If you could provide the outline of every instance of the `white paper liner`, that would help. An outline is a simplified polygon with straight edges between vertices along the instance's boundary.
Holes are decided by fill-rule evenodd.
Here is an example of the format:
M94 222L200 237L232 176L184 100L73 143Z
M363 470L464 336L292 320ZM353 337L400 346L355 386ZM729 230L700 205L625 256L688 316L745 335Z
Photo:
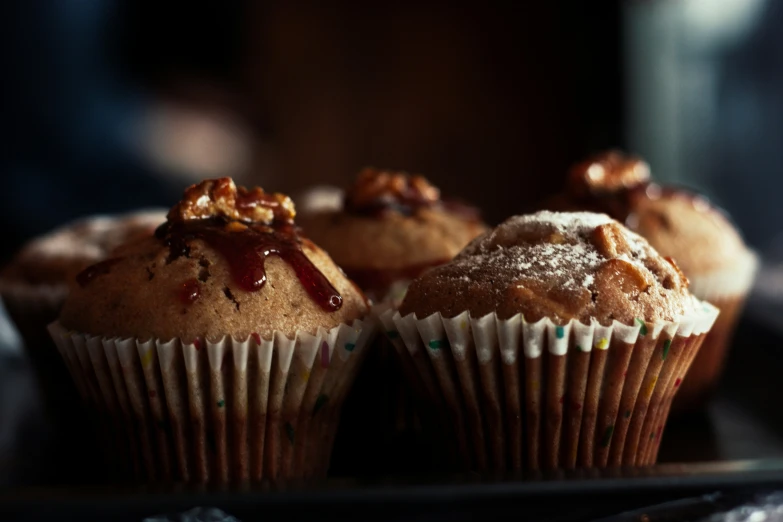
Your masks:
M463 461L473 469L486 470L593 467L653 464L671 400L703 340L719 313L717 307L701 302L694 312L677 320L646 323L638 319L632 327L616 321L605 328L594 320L588 326L575 321L560 326L547 318L530 324L520 315L504 320L493 314L475 319L465 312L449 319L436 314L420 319L413 314L403 317L389 304L376 306L372 310L401 358L417 373L417 381L432 402L444 404L451 418L451 436L456 438Z
M712 302L718 299L744 297L752 287L758 270L758 256L753 252L749 250L737 253L733 266L722 270L701 274L688 274L690 292L700 299Z
M197 340L190 342L96 337L67 330L57 321L48 328L81 393L91 406L115 426L114 434L128 434L127 440L117 441L116 447L124 446L142 480L224 484L282 478L320 476L326 473L341 406L355 376L367 344L375 333L372 321L359 320L327 330L321 329L314 335L298 331L293 340L278 332L266 340L254 333L246 339Z

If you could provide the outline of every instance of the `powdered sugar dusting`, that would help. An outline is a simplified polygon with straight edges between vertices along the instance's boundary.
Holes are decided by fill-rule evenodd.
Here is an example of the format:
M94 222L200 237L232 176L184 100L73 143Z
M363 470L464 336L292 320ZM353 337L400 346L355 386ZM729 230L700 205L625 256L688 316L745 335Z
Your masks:
M522 226L531 224L531 223L552 225L562 230L572 230L589 228L593 229L599 226L614 221L608 215L604 214L589 212L560 212L542 211L537 213L512 217L500 226Z
M412 285L401 310L414 311L421 316L438 311L452 317L467 310L478 317L495 311L503 319L520 313L531 323L546 316L560 324L578 317L585 325L594 319L606 326L616 320L628 325L637 324L640 318L645 321L670 320L681 316L693 307L685 279L674 265L656 253L645 240L604 214L539 212L535 214L513 217L472 242L452 262L432 270Z
M595 281L595 273L607 259L589 239L597 227L614 222L608 215L588 212L563 213L559 212L542 211L532 214L511 217L492 231L476 239L457 256L455 263L466 265L469 271L493 269L503 273L503 277L538 281L549 286L556 285L565 289L590 289ZM622 233L630 248L630 253L614 256L644 270L643 263L652 250L643 238L622 227Z

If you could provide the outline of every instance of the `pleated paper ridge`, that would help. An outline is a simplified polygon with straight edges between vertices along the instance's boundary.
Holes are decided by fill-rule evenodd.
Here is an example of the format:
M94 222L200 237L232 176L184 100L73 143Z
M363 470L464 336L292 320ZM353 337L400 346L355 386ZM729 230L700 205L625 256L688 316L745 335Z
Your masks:
M390 305L374 307L373 312L408 372L407 378L433 403L443 405L451 423L443 428L457 438L456 445L462 467L483 470L632 466L654 464L671 401L702 341L718 316L717 308L702 302L696 312L673 321L645 322L638 319L632 327L615 321L611 326L603 326L594 320L588 325L573 321L561 326L546 318L530 324L520 315L503 320L492 314L474 319L467 311L448 319L436 314L420 319L413 314L403 317Z
M267 340L254 333L244 340L228 337L218 340L198 339L194 341L106 338L69 331L56 321L48 328L84 400L105 419L111 450L145 482L172 481L221 484L283 478L321 476L326 473L341 406L358 369L366 347L376 331L372 321L355 320L351 325L342 324L329 330L321 329L314 335L298 331L293 340L278 332Z

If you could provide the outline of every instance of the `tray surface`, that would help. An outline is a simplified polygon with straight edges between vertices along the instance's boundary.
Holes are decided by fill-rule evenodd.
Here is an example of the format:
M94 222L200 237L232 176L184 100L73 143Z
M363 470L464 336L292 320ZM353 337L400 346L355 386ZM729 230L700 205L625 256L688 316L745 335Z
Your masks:
M479 516L487 520L517 519L522 512L527 520L563 520L599 518L665 502L677 501L714 508L721 503L703 500L701 495L720 494L724 505L731 505L761 490L783 489L783 421L777 384L783 365L780 334L761 323L747 318L740 325L725 376L714 400L703 412L672 419L665 433L659 466L634 470L585 471L491 476L472 474L452 476L421 474L404 477L331 478L327 481L258 486L241 491L166 489L135 489L90 486L86 470L80 477L79 468L61 441L40 434L40 424L20 425L28 436L18 437L20 447L0 453L0 520L57 520L67 513L68 519L95 520L140 520L153 514L179 512L197 506L215 506L243 520L257 520L261 509L264 520L312 518L314 512L346 520L469 520ZM7 379L0 369L0 382L13 383L17 392L25 389L25 365L17 362Z

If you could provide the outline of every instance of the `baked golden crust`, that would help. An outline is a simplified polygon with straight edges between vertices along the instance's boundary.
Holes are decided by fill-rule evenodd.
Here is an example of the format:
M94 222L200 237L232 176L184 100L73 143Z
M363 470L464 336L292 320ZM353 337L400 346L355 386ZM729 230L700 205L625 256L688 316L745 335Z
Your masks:
M278 257L270 256L265 263L267 282L261 290L249 292L238 287L223 256L203 241L191 241L189 254L168 262L169 251L156 237L129 244L117 252L118 260L90 284L73 288L62 310L60 321L68 328L95 335L169 339L173 338L194 339L199 337L220 338L226 335L242 337L255 333L267 339L275 330L292 337L298 329L313 334L321 327L328 329L364 316L367 308L362 295L323 251L308 241L303 243L303 251L314 265L331 283L343 298L342 307L335 312L326 312L308 295L290 265ZM191 300L194 290L199 294Z
M339 265L367 291L382 297L396 280L415 278L429 268L447 262L475 237L486 230L476 211L470 207L446 203L439 199L439 190L420 176L411 176L406 173L364 169L353 186L346 191L343 207L323 209L300 216L298 220L305 234L325 249Z
M686 274L694 278L722 271L731 271L735 266L744 271L753 265L746 260L751 255L737 230L721 211L710 204L705 198L686 190L673 187L663 187L649 181L649 167L641 159L614 151L596 155L573 166L569 172L565 190L547 201L542 208L559 211L587 211L604 212L645 237L662 255L674 257Z
M231 336L244 338L253 333L268 339L275 331L293 337L298 330L314 334L321 328L329 329L343 323L350 323L366 314L367 304L363 295L323 250L299 236L292 221L295 211L287 196L237 188L230 179L206 180L186 190L184 199L171 210L168 221L157 230L155 236L128 242L114 251L114 257L86 269L77 276L78 286L74 287L63 307L60 321L67 328L95 335L190 340L201 337L213 339Z
M606 326L614 320L631 325L637 318L649 322L675 319L693 309L693 299L687 289L688 281L671 259L662 258L646 241L606 215L589 213L555 213L545 211L530 215L512 217L493 230L476 239L449 263L431 270L412 283L400 309L401 314L415 313L420 318L438 312L451 318L467 310L475 317L496 312L501 319L521 313L530 322L547 317L561 325L573 319L586 323L594 318Z
M7 282L35 285L72 285L75 277L83 268L111 256L111 252L124 242L151 236L156 228L167 219L164 210L149 210L111 216L99 216L82 219L65 225L43 236L34 239L25 245L3 270L2 279Z

